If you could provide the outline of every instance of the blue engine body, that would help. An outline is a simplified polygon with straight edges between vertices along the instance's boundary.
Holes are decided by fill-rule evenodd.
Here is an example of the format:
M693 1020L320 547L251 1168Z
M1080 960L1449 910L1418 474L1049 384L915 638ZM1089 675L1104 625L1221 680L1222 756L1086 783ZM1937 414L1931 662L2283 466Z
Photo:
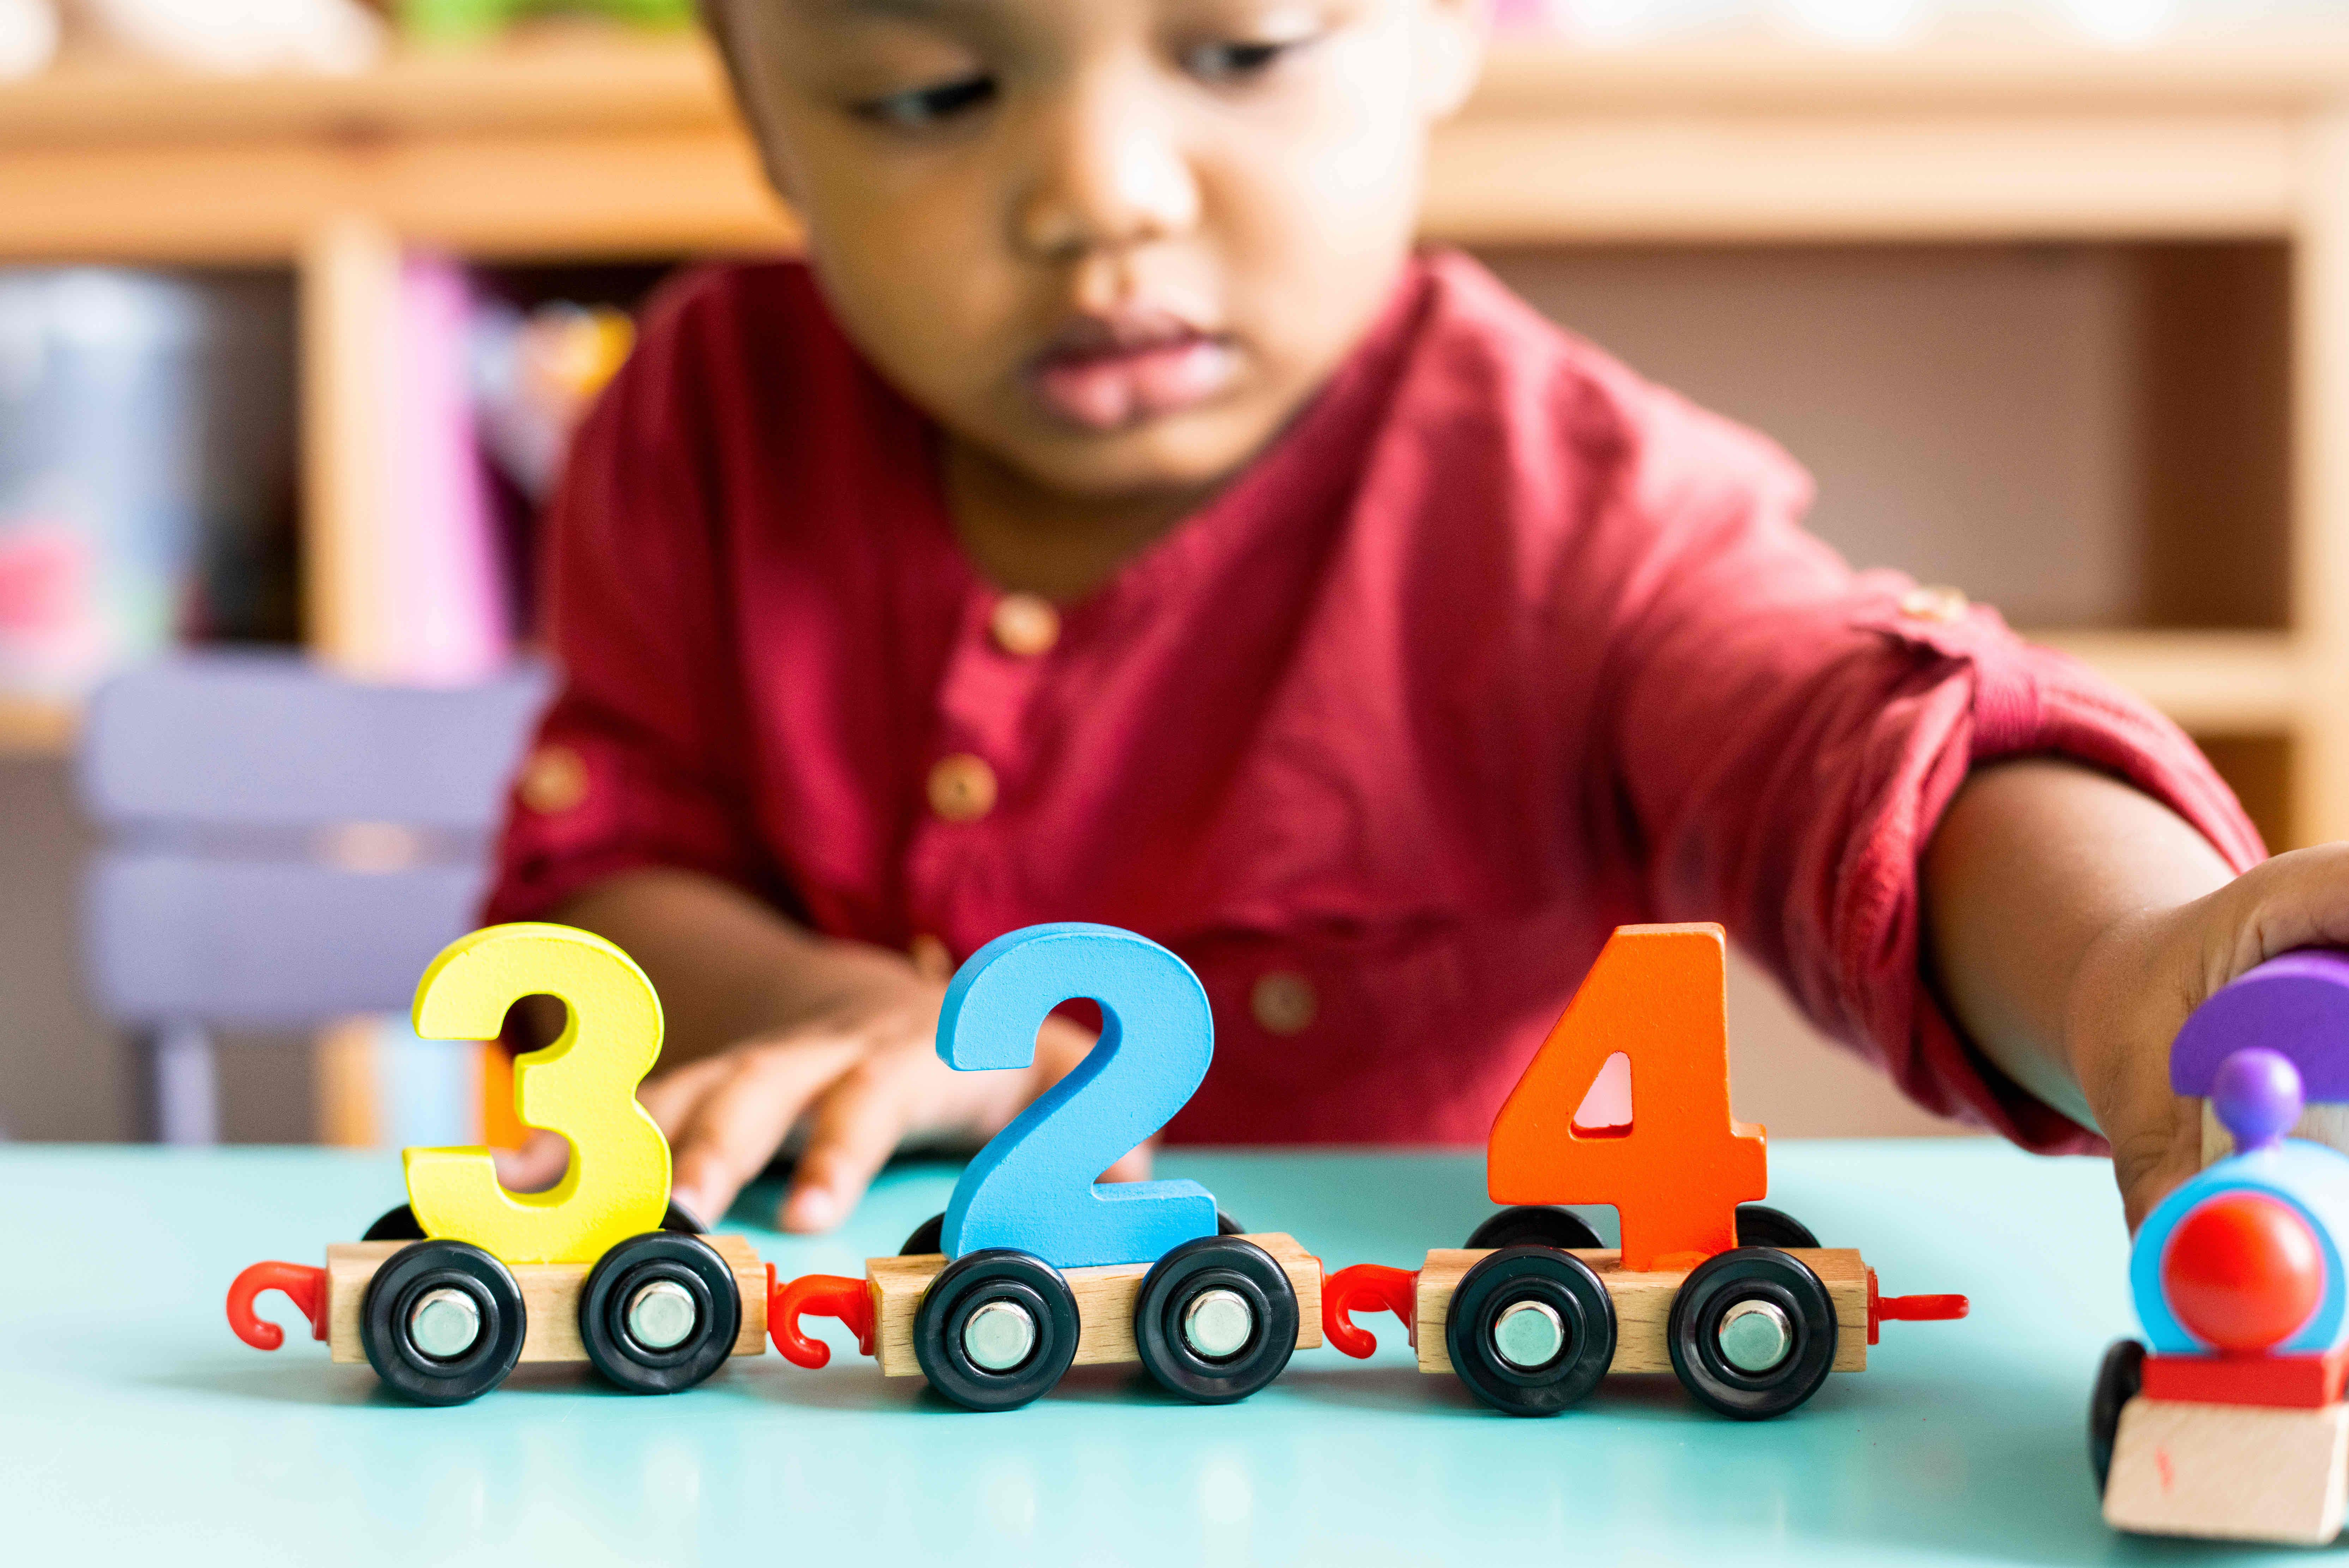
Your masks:
M2225 1193L2248 1190L2273 1197L2297 1211L2311 1227L2323 1252L2325 1283L2318 1307L2300 1331L2275 1350L2280 1354L2313 1354L2330 1350L2349 1336L2349 1291L2345 1291L2341 1241L2349 1237L2349 1156L2307 1140L2286 1138L2280 1146L2222 1158L2173 1191L2145 1221L2132 1247L2130 1285L2149 1350L2159 1355L2210 1354L2212 1348L2189 1333L2170 1310L2163 1286L2161 1264L2169 1241L2179 1224L2205 1201Z

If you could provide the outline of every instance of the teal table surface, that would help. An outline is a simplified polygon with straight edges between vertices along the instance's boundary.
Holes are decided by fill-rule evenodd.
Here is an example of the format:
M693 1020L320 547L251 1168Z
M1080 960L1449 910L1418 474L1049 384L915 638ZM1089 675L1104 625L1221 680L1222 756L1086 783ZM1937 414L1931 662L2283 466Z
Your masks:
M1069 1564L1178 1563L2039 1563L2292 1557L2114 1537L2101 1525L2085 1453L2084 1407L2102 1346L2132 1330L2120 1210L2103 1162L2034 1159L1982 1141L1776 1144L1771 1198L1836 1245L1858 1245L1890 1293L1966 1291L1975 1306L1963 1323L1887 1325L1867 1373L1834 1376L1809 1406L1775 1422L1736 1424L1703 1412L1667 1377L1614 1378L1577 1411L1539 1422L1488 1413L1453 1379L1418 1374L1393 1318L1379 1317L1380 1355L1358 1364L1326 1347L1300 1353L1273 1387L1237 1407L1198 1407L1166 1397L1131 1369L1087 1368L1023 1411L973 1416L851 1354L811 1373L770 1354L738 1360L697 1391L653 1399L613 1393L582 1367L522 1367L503 1389L467 1407L426 1410L395 1402L365 1366L334 1366L278 1295L262 1312L295 1326L279 1353L249 1350L225 1326L223 1293L241 1266L266 1257L312 1263L401 1197L396 1159L317 1150L0 1149L0 1563L216 1563L836 1562ZM1327 1262L1415 1265L1427 1247L1456 1245L1487 1211L1480 1157L1173 1152L1159 1173L1197 1178L1250 1227L1289 1231ZM950 1167L894 1169L840 1236L811 1241L741 1227L782 1272L855 1272L946 1201ZM752 1190L736 1220L771 1212L773 1192Z

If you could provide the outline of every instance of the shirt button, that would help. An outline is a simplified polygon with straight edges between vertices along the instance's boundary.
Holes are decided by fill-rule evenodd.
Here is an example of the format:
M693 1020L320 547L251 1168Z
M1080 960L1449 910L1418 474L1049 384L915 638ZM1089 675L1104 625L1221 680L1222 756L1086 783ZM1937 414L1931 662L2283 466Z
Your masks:
M1961 621L1971 607L1968 596L1956 587L1945 586L1925 586L1912 588L1901 597L1899 607L1902 614L1913 619L1946 624Z
M983 759L969 753L953 753L939 760L930 770L927 780L927 800L936 815L947 822L972 823L987 816L997 803L998 783L994 771Z
M1037 595L1018 592L1007 594L998 600L988 620L993 639L1003 652L1019 658L1038 658L1051 650L1061 635L1061 614L1049 600Z
M1277 971L1265 973L1255 982L1250 994L1250 1010L1257 1024L1272 1034L1286 1036L1297 1034L1312 1023L1318 1012L1318 998L1312 983L1305 977L1293 971Z
M579 753L568 745L548 744L536 748L525 761L516 784L517 796L526 808L542 815L557 815L573 810L585 802L588 790L588 769Z

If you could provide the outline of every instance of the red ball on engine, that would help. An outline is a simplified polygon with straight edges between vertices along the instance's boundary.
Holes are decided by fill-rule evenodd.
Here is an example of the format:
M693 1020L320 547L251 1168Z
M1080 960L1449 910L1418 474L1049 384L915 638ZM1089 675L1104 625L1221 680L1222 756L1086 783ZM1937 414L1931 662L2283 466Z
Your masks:
M2261 1352L2286 1340L2308 1320L2321 1302L2324 1286L2324 1254L2310 1227L2295 1210L2275 1198L2251 1191L2232 1191L2210 1199L2194 1210L2173 1231L2161 1262L2165 1293L2173 1314L2192 1334L2222 1352Z

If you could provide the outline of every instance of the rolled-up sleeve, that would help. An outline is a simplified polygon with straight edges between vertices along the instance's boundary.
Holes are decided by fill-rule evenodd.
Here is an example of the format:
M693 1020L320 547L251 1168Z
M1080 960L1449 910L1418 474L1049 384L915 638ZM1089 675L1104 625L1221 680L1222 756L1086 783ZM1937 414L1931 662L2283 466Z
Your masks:
M1808 498L1807 480L1775 447L1660 396L1650 424L1630 446L1614 505L1645 542L1617 578L1612 724L1620 756L1617 784L1640 839L1651 904L1666 919L1720 919L1826 1033L1877 1059L1914 1101L2045 1152L2101 1150L2101 1140L2006 1080L1963 1036L1926 985L1920 965L1920 856L1971 767L1992 759L2031 754L2064 756L2123 779L2176 810L2240 871L2264 856L2258 836L2225 784L2177 726L2074 659L2019 639L1992 610L1890 573L1855 573L1795 524Z
M719 583L714 465L698 452L691 432L709 428L692 405L690 313L656 306L638 348L583 425L547 523L544 590L549 641L564 680L514 784L487 920L540 918L576 892L617 872L654 864L696 869L754 889L765 880L748 816L739 673L723 653L728 614Z

